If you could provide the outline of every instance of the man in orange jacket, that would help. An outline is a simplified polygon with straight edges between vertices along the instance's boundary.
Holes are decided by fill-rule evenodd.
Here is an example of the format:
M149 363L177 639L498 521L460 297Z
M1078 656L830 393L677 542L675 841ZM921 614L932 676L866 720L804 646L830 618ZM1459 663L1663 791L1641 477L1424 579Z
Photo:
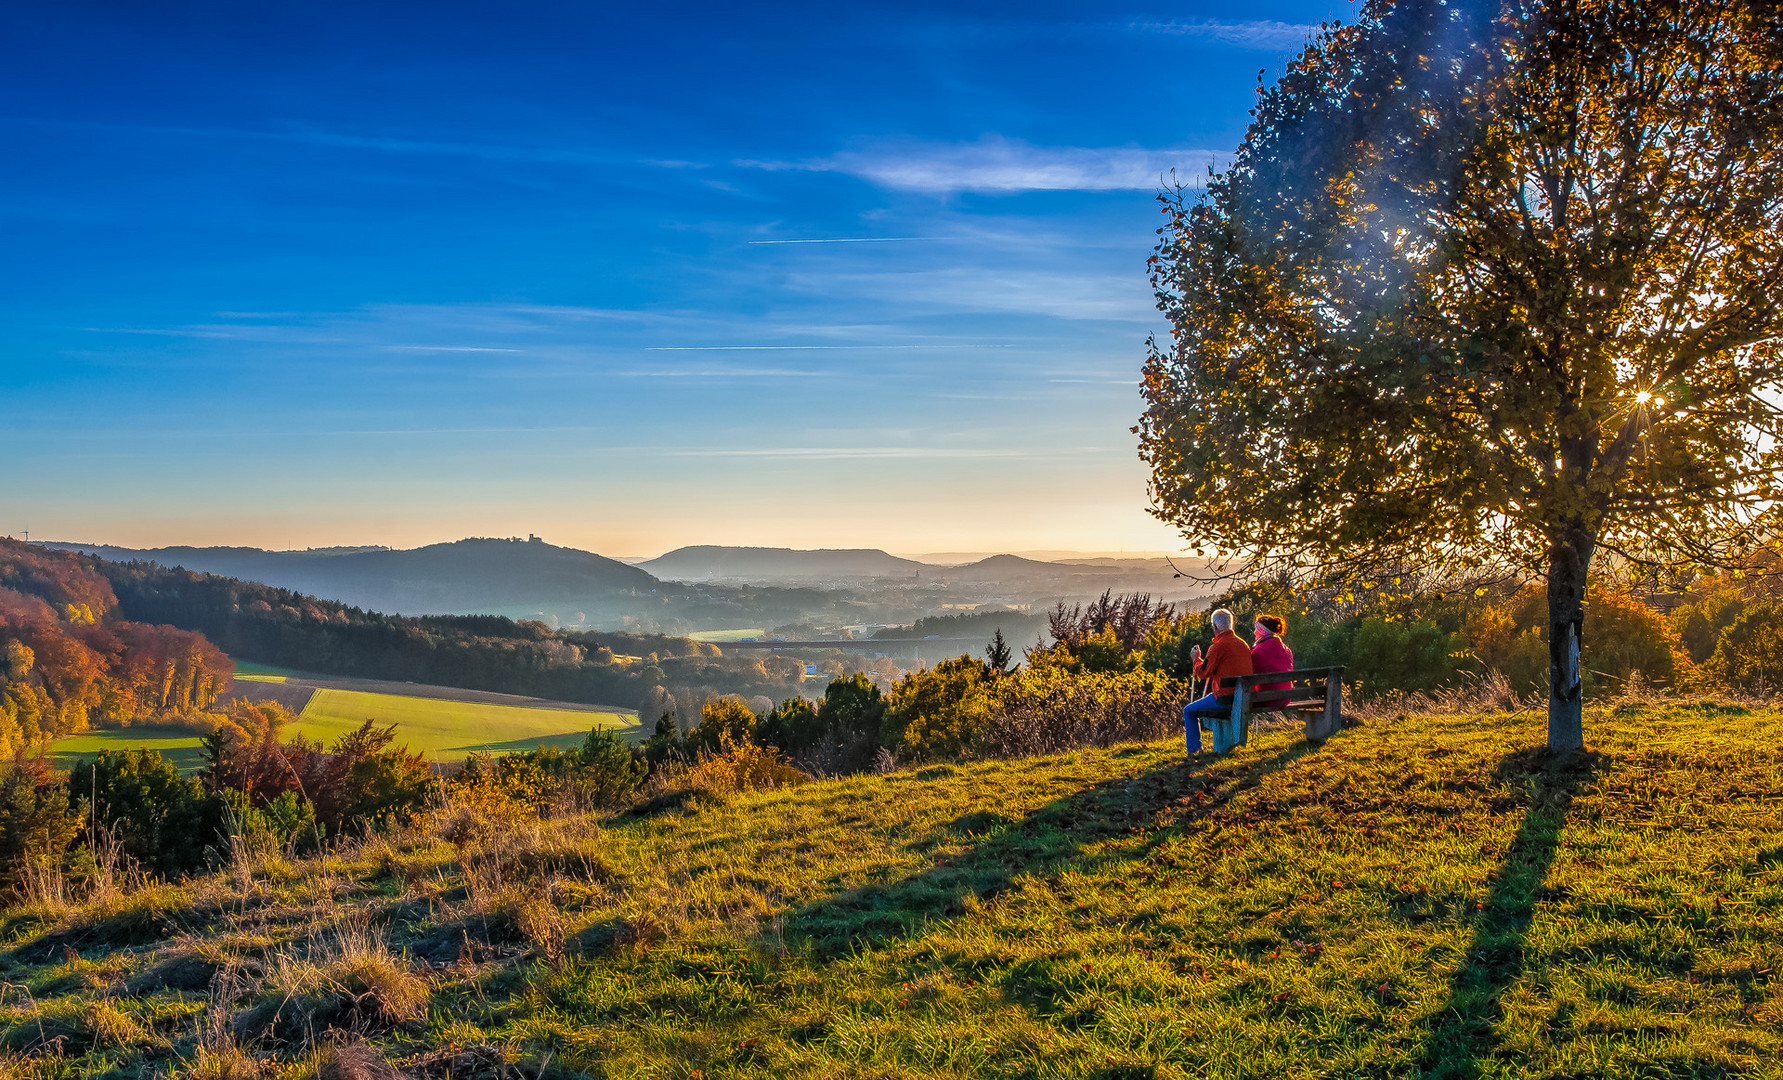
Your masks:
M1232 630L1234 618L1229 609L1219 608L1210 613L1216 634L1204 660L1199 644L1191 650L1194 677L1207 682L1210 693L1184 707L1183 714L1187 752L1193 754L1201 751L1200 719L1197 713L1231 705L1233 691L1221 688L1221 680L1228 677L1253 674L1251 650Z

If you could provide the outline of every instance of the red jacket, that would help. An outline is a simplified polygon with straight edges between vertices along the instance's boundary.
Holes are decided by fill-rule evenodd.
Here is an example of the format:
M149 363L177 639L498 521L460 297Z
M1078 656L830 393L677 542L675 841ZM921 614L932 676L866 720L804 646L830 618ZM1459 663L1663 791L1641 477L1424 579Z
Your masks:
M1258 643L1250 652L1253 671L1258 674L1291 671L1294 667L1293 653L1279 637L1271 636ZM1254 689L1259 691L1291 689L1292 684L1287 682L1257 684ZM1281 707L1279 702L1265 703L1262 707Z
M1194 665L1194 677L1208 681L1208 692L1224 698L1232 697L1235 690L1221 686L1221 680L1227 677L1249 675L1253 673L1251 652L1233 632L1229 630L1218 634L1210 645L1203 659Z

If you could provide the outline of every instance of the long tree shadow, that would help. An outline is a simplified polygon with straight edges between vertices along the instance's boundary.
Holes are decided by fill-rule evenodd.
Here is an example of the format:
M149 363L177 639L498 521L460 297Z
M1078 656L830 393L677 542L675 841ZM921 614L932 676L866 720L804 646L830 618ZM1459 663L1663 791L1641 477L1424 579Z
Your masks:
M842 955L858 947L918 934L934 920L962 915L973 901L989 900L1009 889L1018 875L1050 877L1069 869L1090 870L1102 860L1084 855L1086 847L1114 837L1146 833L1138 844L1122 848L1120 859L1140 858L1170 835L1170 830L1152 829L1173 813L1185 827L1223 812L1228 802L1322 745L1298 740L1273 755L1249 760L1203 754L1127 776L1112 778L1055 800L1017 818L983 808L963 814L913 846L923 852L964 841L972 845L966 853L937 858L932 866L897 881L866 884L786 912L782 924L787 935L806 941L819 956Z
M1543 748L1508 754L1496 772L1501 781L1525 787L1529 804L1518 832L1497 869L1462 964L1451 979L1449 998L1434 1019L1423 1053L1421 1075L1462 1080L1480 1075L1482 1062L1497 1052L1501 997L1523 972L1525 945L1574 794L1595 775L1602 761L1597 753L1581 753L1553 756Z

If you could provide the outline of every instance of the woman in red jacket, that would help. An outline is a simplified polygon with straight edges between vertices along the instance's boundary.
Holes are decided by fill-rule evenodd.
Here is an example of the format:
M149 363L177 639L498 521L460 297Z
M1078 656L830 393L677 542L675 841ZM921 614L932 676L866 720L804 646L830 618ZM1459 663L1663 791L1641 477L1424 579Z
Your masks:
M1273 615L1266 614L1257 616L1254 622L1253 634L1256 644L1251 650L1252 672L1259 674L1292 671L1294 666L1293 653L1280 638L1286 627L1282 619ZM1257 684L1254 689L1258 691L1289 689L1292 684L1287 682ZM1279 703L1265 703L1258 708L1280 708Z

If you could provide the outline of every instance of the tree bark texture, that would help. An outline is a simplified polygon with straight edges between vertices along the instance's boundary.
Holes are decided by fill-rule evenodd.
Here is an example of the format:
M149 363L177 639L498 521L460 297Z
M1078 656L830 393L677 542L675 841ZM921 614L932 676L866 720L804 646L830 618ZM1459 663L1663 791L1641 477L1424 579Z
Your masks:
M1588 570L1595 544L1591 530L1576 519L1555 532L1551 542L1548 581L1548 641L1550 653L1550 686L1548 746L1551 751L1568 752L1583 749L1582 706L1582 681L1579 661Z

